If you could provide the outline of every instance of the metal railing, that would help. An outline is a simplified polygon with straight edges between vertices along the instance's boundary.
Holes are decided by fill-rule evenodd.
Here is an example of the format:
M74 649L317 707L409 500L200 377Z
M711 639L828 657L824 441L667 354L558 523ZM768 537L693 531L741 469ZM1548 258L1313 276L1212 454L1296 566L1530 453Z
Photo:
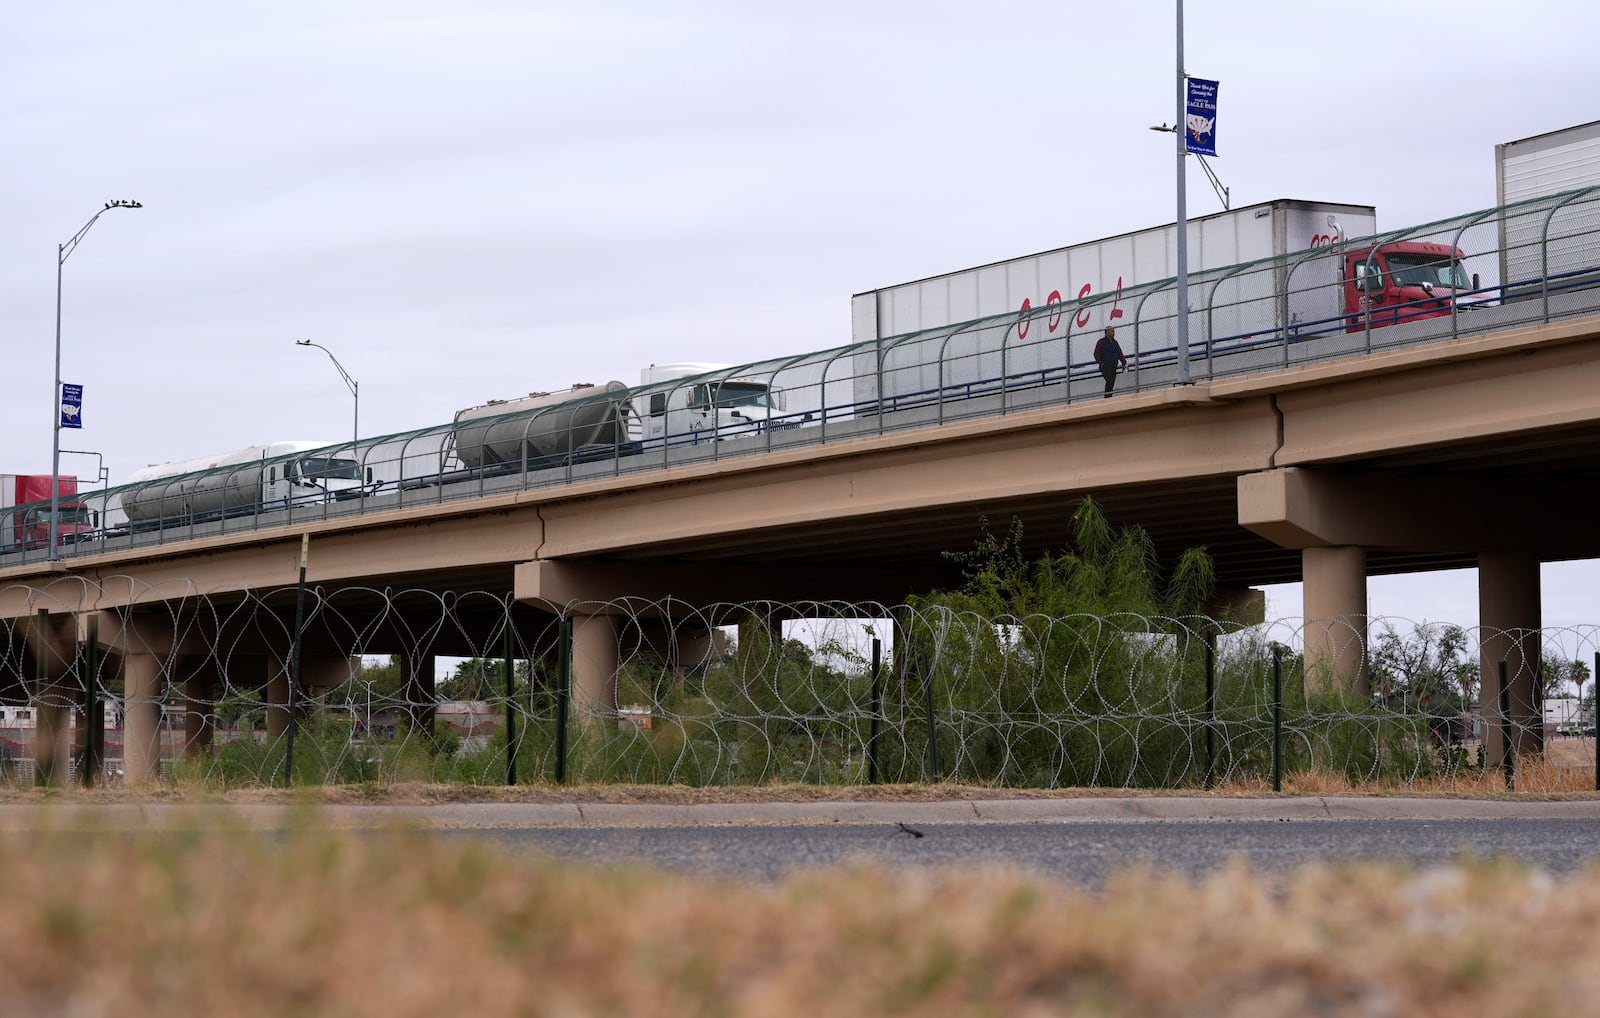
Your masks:
M589 393L568 401L425 428L97 491L75 499L94 525L63 537L62 558L472 498L838 441L1103 397L1103 385L1091 351L1098 331L1073 327L1115 300L1130 318L1117 326L1130 347L1124 393L1177 384L1175 281L1164 279L1085 299L758 362L668 382ZM1190 273L1190 379L1202 381L1600 313L1600 187L1542 198L1275 258ZM1429 242L1456 250L1450 269L1474 280L1471 290L1449 289L1426 299L1386 306L1346 286L1341 268L1347 254L1404 242ZM0 568L45 560L48 549L21 521L48 511L48 502L0 510ZM707 406L735 379L766 389L770 406L721 422L672 411ZM461 441L470 429L475 440L493 432L500 452L464 458Z

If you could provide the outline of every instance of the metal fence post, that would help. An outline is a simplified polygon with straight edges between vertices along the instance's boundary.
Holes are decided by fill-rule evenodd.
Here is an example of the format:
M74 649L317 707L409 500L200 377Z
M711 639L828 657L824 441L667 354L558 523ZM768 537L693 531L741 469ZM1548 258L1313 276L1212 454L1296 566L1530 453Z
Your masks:
M1516 751L1511 722L1507 662L1501 659L1498 663L1499 687L1498 694L1502 740L1502 766L1505 777L1505 784L1508 790L1515 790Z
M1205 705L1204 709L1205 739L1205 758L1204 787L1208 789L1213 787L1215 778L1214 732L1215 720L1215 632L1208 632L1206 636L1205 649Z
M881 640L876 636L872 640L872 659L869 734L867 749L869 784L877 784L879 780L878 742L879 736L879 719L882 709L881 668Z
M506 770L506 784L513 787L517 782L516 758L518 745L516 729L514 689L514 634L512 624L511 607L508 603L503 650L505 673L504 691L505 699L505 720L507 761Z
M555 747L556 758L555 779L557 783L565 783L567 770L568 720L571 679L571 657L572 627L570 621L563 619L560 623L558 631L558 678Z
M33 695L35 734L35 784L39 786L55 785L54 763L55 757L53 746L49 754L49 761L41 766L38 739L44 706L47 700L46 691L49 681L48 657L50 652L49 627L50 609L40 608L37 612L39 635L39 650L35 657L36 671Z
M932 669L925 656L920 661L924 681L925 699L927 717L929 745L929 761L931 780L938 781L941 777L938 757L936 717L934 707Z
M1282 760L1281 734L1282 728L1281 646L1273 645L1273 710L1272 733L1272 783L1274 792L1281 792Z
M304 621L305 593L309 544L309 533L303 533L302 538L296 599L296 614L292 641L291 666L287 694L287 713L285 771L285 787L292 786L294 778L294 751L295 731L298 726L296 689L301 679L302 631Z
M85 672L84 679L85 694L84 705L84 746L80 779L85 788L94 787L102 760L104 731L103 720L103 705L99 697L98 680L98 617L92 613L88 620L88 642L83 654Z

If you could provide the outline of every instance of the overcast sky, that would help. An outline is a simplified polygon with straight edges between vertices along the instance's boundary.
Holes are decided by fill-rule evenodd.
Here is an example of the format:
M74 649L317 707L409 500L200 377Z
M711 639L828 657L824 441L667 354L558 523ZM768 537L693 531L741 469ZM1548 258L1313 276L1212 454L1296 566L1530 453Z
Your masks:
M109 199L138 199L145 208L106 213L63 269L62 380L84 386L83 430L63 432L63 447L101 452L114 485L138 467L290 438L343 440L351 430L351 397L326 355L295 340L323 343L359 382L363 437L439 424L463 407L586 381L637 381L643 364L680 360L743 362L847 344L851 293L1171 221L1175 209L1173 139L1146 128L1175 118L1173 3L871 1L493 2L489 0L15 4L0 39L5 330L0 473L50 471L56 249ZM1376 205L1380 230L1402 227L1494 205L1493 145L1600 118L1593 0L1351 6L1189 0L1185 27L1186 69L1220 81L1217 167L1237 206L1280 198ZM1419 582L1373 581L1374 610L1474 622L1477 596L1471 572ZM1546 569L1546 622L1594 622L1591 569ZM1187 198L1191 216L1221 209L1192 164ZM93 476L95 457L64 456L63 471ZM1273 608L1298 615L1298 593L1276 593Z

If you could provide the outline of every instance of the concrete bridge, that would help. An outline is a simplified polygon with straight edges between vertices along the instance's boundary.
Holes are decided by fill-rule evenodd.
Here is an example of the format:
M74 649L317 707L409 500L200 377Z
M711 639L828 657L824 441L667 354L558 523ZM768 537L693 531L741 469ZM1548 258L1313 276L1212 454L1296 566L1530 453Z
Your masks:
M1304 581L1308 673L1335 687L1365 693L1366 580L1369 575L1472 566L1479 570L1484 702L1499 694L1498 661L1509 662L1511 703L1528 753L1540 748L1534 687L1539 651L1539 563L1600 556L1600 532L1589 523L1600 475L1600 315L1097 399L834 440L465 499L205 536L0 568L0 619L11 621L5 686L37 681L40 765L48 770L65 759L70 696L61 685L83 647L115 657L126 690L129 780L147 778L156 762L160 684L174 680L173 659L208 659L181 680L196 705L217 680L215 647L227 645L229 667L265 670L274 732L288 726L288 671L283 662L304 546L307 583L329 590L372 592L367 647L409 626L406 609L382 591L482 592L483 620L503 617L499 597L574 616L577 697L603 713L612 706L617 629L613 606L624 598L710 602L832 600L896 602L909 593L958 582L940 553L971 547L982 516L1001 524L1020 517L1030 551L1062 546L1076 501L1092 495L1113 523L1142 525L1166 561L1193 545L1210 549L1226 600L1248 606L1254 585ZM349 644L321 630L304 637L303 686L327 686L348 667ZM483 642L438 633L430 653L466 655ZM433 661L407 660L417 702L426 702ZM660 639L688 654L698 639L662 617ZM205 747L210 724L197 707L189 719L189 747ZM1505 752L1491 730L1489 761ZM231 617L228 605L255 606Z

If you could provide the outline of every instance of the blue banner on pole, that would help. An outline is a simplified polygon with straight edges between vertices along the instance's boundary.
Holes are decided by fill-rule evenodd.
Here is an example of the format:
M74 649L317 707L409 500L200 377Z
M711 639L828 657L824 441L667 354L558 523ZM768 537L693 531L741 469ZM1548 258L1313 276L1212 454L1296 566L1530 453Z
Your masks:
M1191 77L1187 79L1187 89L1185 131L1185 146L1188 153L1216 157L1215 136L1218 81Z
M82 386L78 385L63 383L61 392L60 421L60 428L82 428L81 412L82 406Z

